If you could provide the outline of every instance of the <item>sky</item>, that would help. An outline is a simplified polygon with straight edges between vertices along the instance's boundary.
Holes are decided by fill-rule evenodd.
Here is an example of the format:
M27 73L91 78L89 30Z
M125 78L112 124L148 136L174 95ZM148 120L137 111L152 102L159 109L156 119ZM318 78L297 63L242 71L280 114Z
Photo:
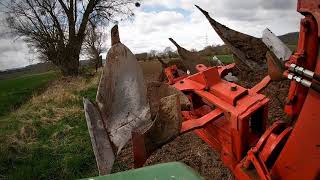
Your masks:
M119 28L121 41L130 48L133 53L149 52L151 50L162 51L167 47L175 48L167 38L172 37L181 45L188 49L201 49L205 46L223 44L222 40L218 36L205 18L194 5L198 5L210 13L211 17L223 24L235 30L257 37L261 37L263 29L268 28L276 34L281 35L290 32L294 32L299 30L299 22L302 16L296 11L296 6L297 0L145 0L141 2L141 6L134 9L135 16L129 20L119 22ZM29 64L39 62L34 59L35 55L31 53L25 43L20 39L14 39L7 37L0 36L0 70L25 66ZM105 45L110 47L110 37ZM4 28L0 24L0 31ZM104 58L106 53L103 53ZM110 26L107 31L112 27Z

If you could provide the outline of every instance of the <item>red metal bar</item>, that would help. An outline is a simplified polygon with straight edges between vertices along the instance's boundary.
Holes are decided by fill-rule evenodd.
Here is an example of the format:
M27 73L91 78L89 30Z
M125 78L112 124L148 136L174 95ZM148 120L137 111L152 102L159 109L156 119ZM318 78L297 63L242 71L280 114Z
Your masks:
M233 172L236 166L242 159L251 145L255 144L265 128L267 116L267 106L268 100L265 96L256 93L262 89L270 82L270 78L266 77L263 81L254 88L249 90L235 84L222 79L220 75L227 73L233 65L226 67L206 67L200 64L196 67L199 72L193 75L177 80L172 80L172 86L187 94L193 105L193 110L182 112L184 120L181 131L183 133L192 130L202 139L214 149L220 152L223 161ZM255 131L248 121L255 121L251 123L260 124L261 128ZM250 117L255 115L255 119Z
M183 133L199 128L203 127L205 125L210 122L215 120L223 115L223 111L219 109L216 109L205 115L200 118L196 119L191 119L183 122L182 127L180 132Z

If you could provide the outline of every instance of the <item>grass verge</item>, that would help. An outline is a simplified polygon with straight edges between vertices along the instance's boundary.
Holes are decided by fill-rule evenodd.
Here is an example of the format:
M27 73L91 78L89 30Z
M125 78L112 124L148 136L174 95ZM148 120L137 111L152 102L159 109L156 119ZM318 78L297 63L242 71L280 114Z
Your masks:
M98 76L91 78L85 78L81 77L75 78L60 78L51 83L49 87L40 94L34 96L14 112L10 113L9 115L0 117L0 179L72 179L96 176L98 175L97 169L84 115L82 101L83 96L94 100L98 80Z
M227 64L233 63L234 61L233 55L216 55L216 56L222 63Z
M31 95L38 91L43 89L48 83L50 81L54 79L58 76L58 72L51 71L50 72L38 74L28 75L10 79L0 80L0 116L2 116L15 109L18 107L31 97Z

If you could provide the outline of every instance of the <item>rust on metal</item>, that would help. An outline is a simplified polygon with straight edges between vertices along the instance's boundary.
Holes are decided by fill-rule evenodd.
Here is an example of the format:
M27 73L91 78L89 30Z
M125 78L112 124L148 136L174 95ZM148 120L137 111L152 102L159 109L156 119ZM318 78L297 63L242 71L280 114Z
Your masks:
M132 129L145 124L151 123L150 116L150 111L146 96L146 88L144 84L144 80L142 70L134 55L124 44L120 43L119 35L117 25L112 30L112 43L118 42L111 47L107 56L107 62L104 68L97 94L97 103L102 112L104 122L107 128L111 140L117 148L118 153L124 145L128 142L131 137L131 133Z
M277 81L279 81L283 79L284 66L283 65L280 61L272 52L268 51L266 55L268 71L268 74L272 80Z
M265 128L267 118L266 114L268 100L265 96L255 93L267 85L269 81L265 81L252 91L222 79L221 74L226 67L207 67L198 63L197 68L199 72L191 76L183 77L184 78L172 76L171 71L172 67L168 67L167 76L174 87L187 95L193 105L190 109L182 111L182 115L184 120L180 132L183 133L194 130L197 135L214 149L222 153L222 161L232 170L234 170L235 165L243 159L245 154L249 149L259 138ZM251 119L254 125L249 126L249 119Z
M134 159L135 168L143 166L143 165L147 159L151 154L153 152L159 148L163 145L173 140L179 135L182 123L181 109L179 95L174 93L173 95L167 96L159 99L158 109L156 113L153 125L147 130L143 129L142 130L138 129L134 131L132 136Z
M97 92L96 103L93 103L88 100L84 100L85 113L92 144L96 159L100 175L108 174L111 170L116 157L131 138L132 139L136 166L142 166L148 156L155 150L164 144L172 140L179 135L182 122L181 111L181 107L186 108L191 105L188 98L181 92L166 84L158 82L148 84L148 92L145 85L142 70L140 65L133 54L125 45L120 42L118 28L116 25L112 30L111 37L112 45L107 56L107 61L104 67Z
M182 123L181 109L190 109L191 104L187 97L183 93L168 85L164 83L156 82L150 82L147 87L148 98L150 106L152 118L154 120L152 126L148 127L147 129L143 127L135 129L132 133L132 138L134 158L134 164L136 168L141 167L152 153L163 145L173 140L179 135Z
M131 134L134 128L150 127L152 124L150 110L146 95L146 88L144 84L144 80L141 67L133 54L125 45L120 42L118 27L114 26L111 31L112 39L111 37L112 45L107 56L107 61L103 69L103 71L98 88L96 100L98 105L94 105L86 99L84 103L85 107L86 118L93 148L95 153L100 174L105 174L110 173L115 157L127 143L131 138Z
M211 67L205 65L196 53L192 53L181 47L172 39L170 39L177 47L180 55L188 69L196 73L192 75L179 75L177 65L170 66L160 59L168 80L167 84L157 82L148 84L147 91L144 85L141 69L130 50L120 43L117 27L113 29L113 44L108 54L108 61L105 67L99 86L97 98L97 104L84 99L85 110L88 127L100 174L109 172L116 156L129 139L132 138L135 167L141 167L152 152L169 142L182 133L193 131L214 150L220 153L222 161L234 174L236 179L319 179L319 139L317 135L320 127L318 122L319 116L317 107L320 103L320 96L318 92L301 86L292 81L289 92L285 109L288 115L293 115L291 119L296 119L294 126L277 120L267 129L269 99L260 93L273 79L280 79L281 73L285 74L289 73L288 67L281 67L281 63L275 54L268 52L267 48L260 39L243 34L223 26L210 17L208 13L197 6L207 18L212 26L243 64L255 70L261 70L266 58L269 68L269 75L251 89L244 88L236 84L221 79L234 65ZM319 8L320 0L298 0L298 12L304 12L306 17L302 20L297 53L290 57L287 64L295 64L303 69L309 69L320 75L319 46L318 42L319 36L317 29L320 15L315 8Z

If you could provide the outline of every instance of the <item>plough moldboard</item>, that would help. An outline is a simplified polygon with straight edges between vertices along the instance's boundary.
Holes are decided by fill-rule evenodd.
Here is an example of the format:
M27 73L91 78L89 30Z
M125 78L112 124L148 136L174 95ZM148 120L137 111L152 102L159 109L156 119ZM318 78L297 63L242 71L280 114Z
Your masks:
M163 69L163 78L167 80L145 84L141 68L132 52L121 42L119 37L118 26L114 26L111 31L112 46L108 53L98 89L96 103L84 99L85 114L100 175L110 174L111 170L116 157L124 146L131 140L133 147L134 164L135 168L142 167L145 162L151 154L163 145L173 140L181 134L192 131L197 135L214 150L219 153L224 164L240 179L254 179L258 177L262 179L271 179L273 173L274 177L284 174L283 168L284 164L279 164L277 160L282 149L285 149L286 141L290 142L290 133L297 133L284 122L277 121L267 128L269 99L260 93L273 80L280 80L288 78L294 81L291 85L288 98L292 98L290 104L286 104L286 112L294 118L303 110L302 102L306 99L308 91L304 88L308 86L313 90L319 92L318 83L299 78L296 73L314 78L320 77L316 73L300 67L305 65L298 62L301 58L307 58L302 53L307 51L311 54L316 54L313 50L315 44L301 44L297 53L291 57L291 52L270 30L265 30L262 40L230 29L211 18L207 12L197 6L200 11L204 14L213 28L238 59L240 64L252 71L262 71L268 66L268 75L253 87L248 89L230 81L225 77L237 64L231 64L223 66L210 63L195 52L191 52L182 47L170 37L169 40L175 45L182 60L182 64L169 65L160 59ZM308 35L305 30L301 41L313 37L319 37L316 32ZM316 63L316 57L307 57L309 69ZM284 162L290 162L285 154L280 159ZM306 0L299 0L301 6L310 3ZM315 168L305 171L313 176ZM313 23L315 28L316 21L309 19L309 25ZM294 95L299 92L299 97L294 101ZM313 140L307 145L316 143L315 139L309 138ZM311 104L318 100L312 99ZM319 161L314 163L319 165Z

